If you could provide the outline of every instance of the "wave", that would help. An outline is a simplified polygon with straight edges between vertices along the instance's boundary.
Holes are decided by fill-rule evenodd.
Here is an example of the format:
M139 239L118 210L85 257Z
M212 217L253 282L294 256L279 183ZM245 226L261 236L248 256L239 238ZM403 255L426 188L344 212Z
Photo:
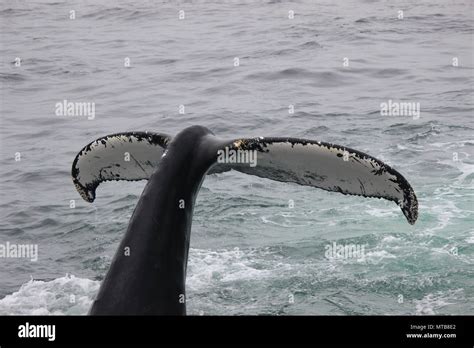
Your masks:
M27 80L26 76L24 74L16 73L0 73L0 81L9 82L22 82Z
M99 286L99 282L84 278L79 278L72 275L66 275L66 276L54 279L50 281L36 280L32 279L21 286L19 290L7 296L0 300L0 315L75 315L86 314L93 301L92 297L98 290Z
M416 310L415 315L434 315L438 314L439 310L449 305L452 305L464 298L464 289L455 289L453 290L449 290L444 292L440 291L434 293L426 294L423 298L418 300L414 300Z
M323 250L315 251L305 243L306 247L279 246L255 248L237 248L213 250L191 248L188 268L187 287L190 314L202 313L222 315L239 314L279 314L292 313L287 301L288 293L296 296L307 308L302 311L316 314L329 303L328 313L334 311L349 314L363 314L366 309L357 300L343 311L335 300L342 291L348 298L368 291L378 293L377 297L393 298L394 294L410 294L406 301L414 305L411 314L426 314L441 313L450 309L451 302L463 301L462 289L450 293L448 278L456 271L451 270L446 275L427 271L422 274L406 274L407 265L400 263L400 251L405 259L413 250L405 244L419 242L403 235L386 235L368 239L368 244L377 243L366 251L364 260L325 259ZM100 287L100 281L67 275L51 280L31 280L22 285L19 290L0 299L0 315L86 315ZM404 313L402 308L393 300L395 313ZM320 302L311 303L311 298L320 293ZM372 310L377 312L377 303L371 303ZM306 249L307 255L301 259L301 251ZM292 258L291 254L299 255L299 259ZM353 243L356 239L344 241ZM429 250L429 245L421 246ZM100 272L106 271L101 267Z

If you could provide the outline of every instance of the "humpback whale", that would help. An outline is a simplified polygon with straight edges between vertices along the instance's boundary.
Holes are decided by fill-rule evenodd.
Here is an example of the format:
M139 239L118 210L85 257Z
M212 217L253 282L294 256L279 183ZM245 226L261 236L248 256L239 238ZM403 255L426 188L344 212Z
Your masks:
M81 197L88 202L93 202L96 196L96 190L100 183L113 180L148 180L134 211L125 234L120 244L89 313L93 315L186 315L185 282L194 204L205 175L235 170L244 173L283 182L289 182L344 194L387 199L399 205L408 222L414 224L418 215L418 203L414 191L406 179L397 171L381 161L369 155L347 147L319 141L293 138L243 138L228 140L220 140L207 127L193 126L183 130L174 137L165 134L152 132L131 132L114 134L99 138L85 146L77 155L72 164L72 180ZM243 162L227 163L218 160L218 154L226 149L236 151L256 151L258 160L253 167Z

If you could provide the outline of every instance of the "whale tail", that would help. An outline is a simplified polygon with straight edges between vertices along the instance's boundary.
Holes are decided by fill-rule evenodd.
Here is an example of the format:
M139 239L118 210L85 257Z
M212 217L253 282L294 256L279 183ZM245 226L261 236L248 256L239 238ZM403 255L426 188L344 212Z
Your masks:
M104 181L124 180L130 181L147 180L156 169L162 155L171 137L165 134L149 132L127 132L104 136L88 144L78 153L73 162L72 169L72 174L73 182L77 190L83 199L91 203L94 201L96 188Z
M214 140L209 142L211 159L208 174L225 172L232 169L244 173L283 182L290 182L344 194L387 199L399 205L408 222L414 225L418 216L418 203L414 191L406 179L397 171L376 158L348 147L317 141L293 138L261 138L244 138L227 141ZM165 134L146 132L129 132L102 137L84 147L75 158L72 168L73 181L78 191L86 201L93 202L95 198L95 191L101 182L112 180L147 180L158 167L162 156L166 153L166 149L172 138Z

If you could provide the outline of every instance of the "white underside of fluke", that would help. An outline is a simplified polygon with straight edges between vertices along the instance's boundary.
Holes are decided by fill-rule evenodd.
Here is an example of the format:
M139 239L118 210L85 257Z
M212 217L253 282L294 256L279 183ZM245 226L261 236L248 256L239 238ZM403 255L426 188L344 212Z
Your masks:
M209 174L223 172L232 169L245 173L284 182L290 182L345 194L388 199L397 203L401 208L408 221L412 224L416 221L418 204L414 191L404 177L391 167L368 155L343 146L310 140L291 138L261 138L253 138L232 140L225 146L237 151L255 151L256 161L253 167L247 163L217 163L217 152L215 166L209 170ZM145 132L133 132L102 137L86 146L77 156L73 166L73 180L79 192L84 199L90 202L94 201L96 188L102 181L115 180L137 180L148 179L158 166L165 149L171 138L161 134Z
M148 179L156 169L165 149L164 146L169 140L168 136L155 133L147 132L133 132L127 133L111 135L100 138L83 148L74 161L72 170L73 180L81 196L87 201L92 202L95 197L95 189L102 181L119 180L127 180L131 181Z

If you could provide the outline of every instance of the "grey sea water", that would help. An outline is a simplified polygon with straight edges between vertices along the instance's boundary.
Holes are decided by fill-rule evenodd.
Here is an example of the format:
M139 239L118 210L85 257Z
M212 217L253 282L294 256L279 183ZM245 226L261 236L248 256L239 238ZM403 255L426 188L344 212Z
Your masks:
M143 1L2 1L0 5L1 50L0 161L0 243L38 244L38 260L0 258L0 314L86 314L123 234L145 182L116 182L100 185L94 205L83 202L71 182L70 167L77 152L88 142L110 133L134 130L146 130L175 134L188 125L202 124L224 139L240 136L292 136L332 142L364 151L394 166L413 185L419 201L419 221L410 227L396 205L383 200L351 197L287 183L281 183L232 172L207 177L200 192L194 216L187 285L188 313L219 315L252 314L298 315L303 314L474 314L474 239L473 2L469 0L451 1L349 1L185 1L177 2ZM55 116L55 104L64 100L95 103L95 118ZM388 100L420 103L420 117L381 116L380 105ZM326 258L325 251L331 244L364 246L364 258Z

